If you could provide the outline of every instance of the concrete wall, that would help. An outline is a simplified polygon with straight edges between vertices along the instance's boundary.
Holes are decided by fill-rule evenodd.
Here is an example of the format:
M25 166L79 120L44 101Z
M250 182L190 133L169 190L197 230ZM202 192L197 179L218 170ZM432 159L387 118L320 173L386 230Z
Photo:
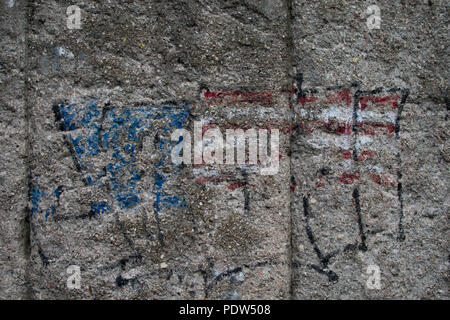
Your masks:
M1 118L1 213L4 217L0 237L1 298L15 299L269 299L448 298L448 129L448 1L299 1L295 0L185 1L39 1L1 1L2 50L0 54ZM170 154L176 144L170 134L181 127L193 133L199 120L205 129L280 129L279 169L276 175L261 175L260 164L211 164L173 165ZM81 29L67 28L67 6L81 7ZM376 4L380 9L380 29L369 29L367 7ZM68 267L75 265L80 268L81 288L70 288ZM373 289L371 270L379 271L381 286Z

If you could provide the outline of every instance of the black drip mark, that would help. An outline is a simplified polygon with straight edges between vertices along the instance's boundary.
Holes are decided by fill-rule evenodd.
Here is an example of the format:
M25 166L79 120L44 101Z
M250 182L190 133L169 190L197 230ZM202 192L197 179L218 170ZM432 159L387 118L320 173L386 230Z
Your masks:
M91 210L87 213L83 213L79 215L75 216L65 216L55 215L53 218L53 220L57 222L60 221L81 220L90 219L91 219L99 217L96 213Z
M243 190L244 196L244 209L247 214L251 213L250 212L250 199L248 183L248 174L246 170L244 169L241 170L243 176L244 182Z
M103 145L103 141L102 136L104 119L105 119L107 112L108 112L114 108L112 107L111 107L109 102L107 102L103 108L102 111L102 115L100 120L100 124L98 132L98 140L99 148L103 150L104 151L106 151Z
M399 219L398 230L398 240L400 241L404 241L406 237L405 236L403 223L404 211L403 196L401 179L402 179L402 173L400 169L397 172L398 181L397 184L397 189L398 197L400 205ZM398 156L400 162L401 160L399 155L399 157Z
M138 133L138 137L137 148L138 152L141 152L143 150L143 146L145 137L150 136L150 132L148 131L145 131Z
M116 222L125 240L133 251L137 253L137 256L140 256L140 254L136 248L135 247L133 242L129 237L126 231L126 229L124 225L120 220L119 214L117 211L114 213Z
M296 82L297 86L296 90L297 96L297 101L301 98L299 97L304 97L305 95L302 90L303 78L303 74L301 73L297 73L294 78Z
M115 281L117 286L120 287L124 286L124 285L128 284L129 280L124 278L120 275L116 278L116 280Z
M57 124L59 130L62 131L66 131L60 107L63 105L69 103L66 101L57 101L59 102L55 102L52 106L52 110L54 114L55 119L55 123Z
M215 283L209 283L208 279L210 276L211 278L213 273L212 271L214 267L214 261L210 258L207 259L208 263L208 266L206 270L202 269L201 269L198 271L202 274L204 283L204 297L207 298L209 297L209 292L212 288L214 284Z
M221 273L214 278L214 280L216 283L222 280L227 277L232 276L234 274L238 273L242 271L242 267L236 267L236 268L229 270L227 270Z
M366 234L365 234L362 222L361 208L360 203L360 197L358 187L355 187L352 196L355 204L355 208L357 215L357 220L359 228L359 231L361 242L358 248L362 251L367 251L366 238Z
M155 200L153 206L153 211L157 229L158 237L158 239L161 245L163 245L164 237L161 227L161 223L158 212L157 203ZM155 150L158 150L158 146L160 142L160 137L156 134L154 138L154 144ZM155 182L155 186L156 186L156 182L159 178L158 176L158 172L155 170L154 178Z
M445 105L446 103L446 108L447 112L445 117L445 121L449 120L448 119L449 114L450 110L450 101L449 97L444 97Z
M403 188L402 181L402 174L401 167L402 169L401 151L401 147L400 145L397 154L397 162L398 166L397 175L397 194L400 205L399 215L398 230L398 238L397 236L398 241L404 241L406 237L405 236L403 223L404 213ZM404 89L406 90L402 90L402 96L401 101L398 107L398 111L397 116L395 122L395 137L398 142L400 138L400 125L401 115L407 98L409 94L409 89Z
M57 192L57 203L56 207L59 207L60 205L60 199L61 195L64 191L64 186L60 185L61 186L58 186L56 190Z
M203 92L210 92L210 90L207 84L203 83L200 83L198 91L198 100L201 100L202 96L201 98Z
M366 241L367 237L364 230L362 219L359 188L356 186L353 191L352 195L355 207L360 238L361 243L358 245L358 249L362 251L367 251L367 246ZM352 159L356 167L357 166L358 158L358 151L356 146L356 142L358 134L357 130L358 116L359 103L360 97L362 93L359 89L355 93L354 97L352 127L352 131L353 135L352 140L352 145L353 155ZM378 88L371 93L377 93L381 91L381 88ZM353 247L346 246L348 249Z
M115 280L117 287L122 287L130 283L133 285L137 280L136 276L135 278L128 279L124 278L120 275Z
M348 244L344 247L343 252L352 251L358 249L358 246L355 244Z
M327 275L330 282L334 282L334 283L338 281L339 277L334 271L328 269L328 265L331 258L335 256L339 251L334 251L331 253L324 256L318 246L311 227L309 221L310 215L310 211L309 200L307 196L303 196L303 201L304 215L306 219L306 231L309 241L313 248L317 256L320 261L321 266L314 265L310 265L309 267L319 272L319 273Z
M77 171L81 172L81 166L79 162L72 144L67 136L68 135L63 135L64 142L68 148L72 158L74 164Z
M119 264L122 270L125 270L127 263L132 263L136 264L137 263L141 263L142 261L142 255L132 255L134 256L125 257L127 258L122 258L119 262Z
M205 269L200 269L196 271L202 274L204 282L204 294L205 298L208 298L210 292L214 287L216 285L221 281L234 275L238 273L243 272L244 268L250 269L254 269L260 267L268 265L276 265L279 263L276 261L260 261L250 264L243 264L242 266L238 266L234 268L226 270L215 276L213 274L214 265L214 261L210 258L208 258L208 266L205 271Z
M49 264L49 260L48 258L44 253L41 247L38 244L38 253L40 258L42 262L44 267L47 267Z
M400 129L400 125L401 115L403 111L404 105L409 94L409 90L407 89L403 90L402 91L402 96L400 104L398 105L398 109L397 116L395 120L395 136L396 140L399 140L400 136L399 135Z
M81 214L75 217L75 219L89 219L87 218L91 219L96 217L96 213L92 209L87 213Z

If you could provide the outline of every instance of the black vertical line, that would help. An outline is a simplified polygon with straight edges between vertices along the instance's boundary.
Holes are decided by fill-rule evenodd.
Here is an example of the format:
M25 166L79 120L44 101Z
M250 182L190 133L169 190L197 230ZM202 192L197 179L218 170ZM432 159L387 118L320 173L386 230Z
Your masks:
M32 174L31 163L32 151L30 134L31 118L31 104L29 96L31 89L31 84L29 80L30 74L30 45L29 34L31 31L32 19L33 21L34 7L30 1L26 1L24 4L24 55L24 122L25 144L25 154L24 158L25 166L25 188L27 196L27 203L25 207L23 220L24 252L26 264L25 269L25 287L26 285L25 299L29 300L33 298L31 281L30 277L32 268L31 263L32 222L30 214L31 210L29 206L31 202L32 182Z
M337 283L340 277L333 271L328 268L328 266L330 259L340 252L339 250L333 252L329 254L323 255L323 254L318 246L317 241L314 236L309 220L310 219L311 211L309 203L309 195L303 197L303 205L305 220L305 227L306 231L309 241L313 248L320 262L320 266L314 265L309 265L309 267L318 272L327 275L330 282Z
M244 183L243 187L244 199L244 209L246 213L246 214L250 214L250 202L249 185L248 174L246 170L244 169L242 169L243 183Z
M352 124L352 142L351 140L352 148L352 158L355 163L357 162L358 154L356 146L357 134L358 121L358 117L359 99L361 95L361 91L357 90L354 95L353 107Z
M367 251L366 238L366 234L365 236L362 220L361 210L360 201L360 197L358 187L355 187L353 191L352 197L353 197L355 205L355 209L357 216L357 222L358 222L360 238L361 242L358 248L363 251Z
M293 25L294 21L293 0L286 0L287 17L286 30L287 37L286 38L287 53L288 59L286 72L288 80L288 83L292 83L291 88L288 88L289 95L288 100L289 105L288 122L292 122L294 118L294 111L293 94L292 89L294 85L293 81L295 81L294 70L295 64L294 53ZM289 209L289 236L288 259L289 270L290 274L289 293L289 297L291 300L295 298L295 268L293 268L295 255L294 249L295 247L293 233L294 233L293 226L293 216L295 211L294 204L294 193L289 188L289 200L290 204ZM291 151L294 143L292 131L289 129L289 154ZM292 167L293 169L292 160L292 156L290 155L289 165L290 176L293 177ZM301 88L301 81L300 86Z
M306 225L305 227L307 235L311 245L312 245L315 252L320 261L322 262L323 258L324 258L322 253L318 246L315 238L312 231L309 221L310 213L309 198L306 196L303 197L303 202L304 214L306 221Z
M354 97L353 105L352 140L352 160L355 168L358 166L358 151L356 146L357 142L358 132L358 120L359 100L362 93L360 90L356 90ZM360 200L360 195L358 185L356 185L353 191L352 196L354 202L360 238L360 243L358 247L361 251L367 251L367 247L366 242L367 237L364 230L362 219Z
M156 189L155 192L155 198L153 211L154 217L156 224L158 236L158 240L162 246L164 241L164 236L162 232L161 225L161 223L157 207L157 198ZM160 140L158 133L156 133L153 141L155 150L157 150ZM158 177L158 173L156 169L155 168L154 175L154 188L156 188L156 181ZM162 151L159 156L162 157Z
M402 96L401 101L398 107L397 116L395 120L395 138L398 144L397 161L398 166L397 173L397 194L400 205L399 215L398 230L398 241L404 241L405 239L404 228L403 224L404 212L403 187L402 182L402 170L401 172L402 164L401 156L400 133L400 125L401 115L407 98L409 94L409 90L405 88L402 92Z

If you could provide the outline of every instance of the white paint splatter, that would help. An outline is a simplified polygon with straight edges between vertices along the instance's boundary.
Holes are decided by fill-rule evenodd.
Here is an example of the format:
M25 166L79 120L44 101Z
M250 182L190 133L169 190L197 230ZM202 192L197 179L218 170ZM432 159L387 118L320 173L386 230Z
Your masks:
M70 51L66 49L66 48L62 46L59 46L55 48L55 51L58 56L64 56L70 59L72 59L74 58L74 54Z
M362 111L359 115L362 121L367 121L386 122L390 122L395 123L396 113L391 111L385 111L379 110L381 111Z
M360 147L370 143L374 141L373 140L371 137L367 136L360 136L358 137L357 138L357 147Z
M330 145L336 147L343 149L349 149L350 147L350 141L348 137L349 136L341 135L337 136L332 134L321 132L311 136L307 141L312 144L315 148L320 149L326 148L330 146Z
M197 176L198 175L200 175L206 177L217 176L218 174L217 170L206 168L193 168L193 174Z
M352 119L352 110L349 108L344 109L342 108L333 107L323 109L321 115L319 115L319 118L328 121L330 118L346 122L350 122Z

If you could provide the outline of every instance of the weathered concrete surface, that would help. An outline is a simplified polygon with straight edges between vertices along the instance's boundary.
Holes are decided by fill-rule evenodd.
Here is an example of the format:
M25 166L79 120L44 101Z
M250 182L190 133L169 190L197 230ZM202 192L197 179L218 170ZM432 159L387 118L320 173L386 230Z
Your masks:
M81 9L81 30L69 30L66 25L67 1L20 2L1 1L2 52L0 56L2 153L1 234L1 297L43 299L238 299L255 298L284 299L425 298L448 299L448 109L448 1L376 1L381 10L381 29L368 30L366 9L372 2L251 0L221 1L137 1L106 3L87 1L76 3ZM280 171L274 176L261 176L258 165L173 165L169 155L175 145L169 135L179 127L193 133L195 121L203 121L203 129L267 128L280 130ZM381 270L381 289L368 289L366 269L375 265ZM69 289L67 268L72 265L81 267L81 289Z
M449 7L447 1L377 1L381 14L381 29L369 30L366 25L366 9L372 2L330 1L310 2L294 1L294 40L296 64L299 72L303 73L303 91L295 107L296 118L302 124L294 135L292 149L292 172L298 181L294 195L294 255L295 274L293 284L295 298L448 298L448 99L448 25ZM369 265L378 265L381 273L381 290L369 290L366 286L367 276L366 271ZM342 93L346 88L349 92L349 105ZM311 94L306 88L317 89L317 93ZM320 99L313 101L307 98L315 95ZM344 86L337 89L325 90L335 86ZM380 93L369 92L378 88Z
M0 30L1 35L0 44L0 88L1 92L0 101L0 143L2 150L0 157L0 213L2 221L0 227L0 299L7 299L22 298L26 296L27 288L25 284L26 274L26 242L28 238L25 223L27 200L25 154L25 140L24 61L25 50L24 39L24 11L22 6L11 6L3 0L0 4Z
M124 298L135 299L213 298L228 299L251 298L288 298L290 278L289 259L289 187L284 182L289 178L289 160L284 157L279 174L267 178L251 172L252 167L200 166L177 167L171 163L170 152L174 144L170 139L170 133L181 126L193 133L193 121L200 120L219 125L256 126L265 121L264 113L259 120L251 110L266 107L266 114L278 113L284 123L289 114L289 98L282 96L267 104L249 102L235 105L206 101L204 93L228 90L280 90L289 80L286 64L288 50L283 39L287 28L287 7L281 2L268 2L260 9L256 2L226 4L219 1L151 1L120 4L87 3L82 7L82 30L67 30L65 26L66 1L46 1L31 5L31 92L33 128L30 138L33 146L31 215L32 219L31 289L34 298ZM71 265L81 266L82 286L78 291L66 287L66 269Z

